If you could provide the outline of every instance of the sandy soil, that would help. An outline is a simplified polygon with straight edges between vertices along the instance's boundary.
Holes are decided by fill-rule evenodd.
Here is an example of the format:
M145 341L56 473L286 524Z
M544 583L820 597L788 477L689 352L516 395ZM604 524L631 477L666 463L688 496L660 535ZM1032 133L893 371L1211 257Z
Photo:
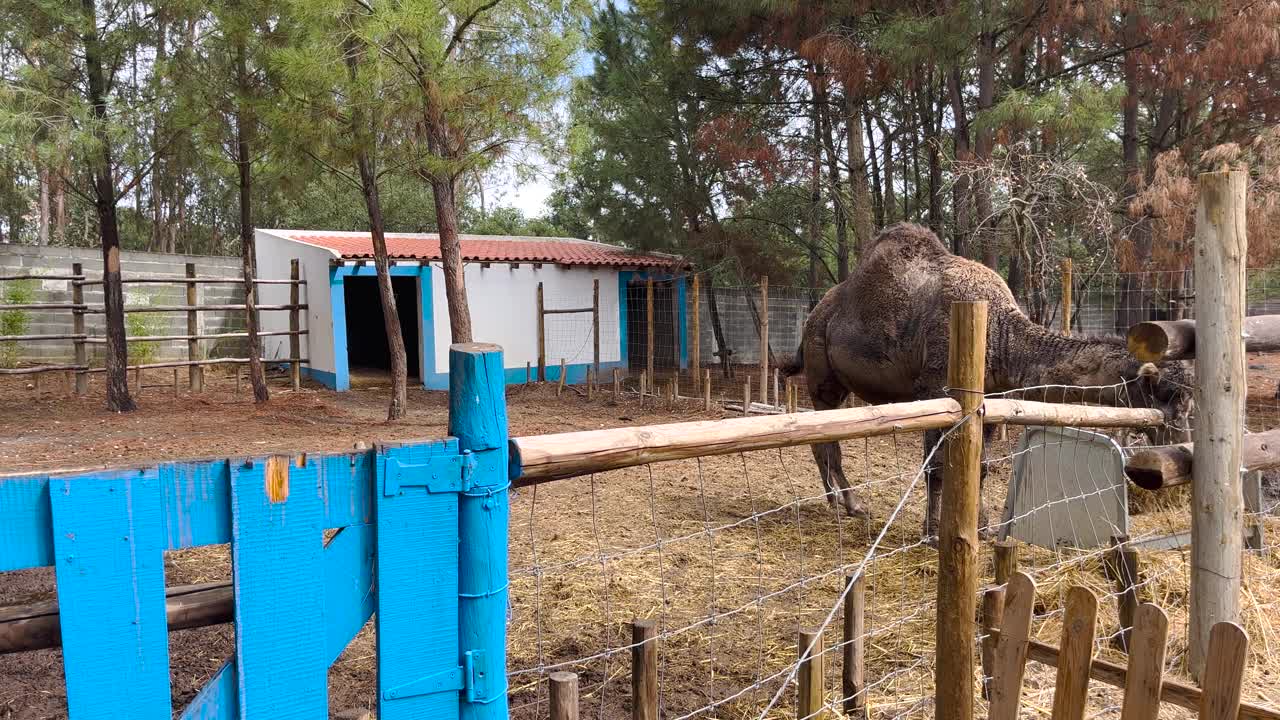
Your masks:
M933 629L936 552L919 541L924 496L916 479L922 453L918 434L844 443L844 467L871 511L871 520L840 517L825 502L816 466L806 447L667 463L551 483L517 493L512 502L509 670L513 719L546 717L545 673L559 666L579 672L584 717L629 718L630 620L652 617L662 633L660 663L663 716L674 718L712 705L701 717L754 717L778 689L796 655L796 630L820 626L838 599L846 571L866 563L868 700L875 718L932 717ZM292 393L276 378L272 404L255 409L245 388L236 395L233 378L218 377L207 394L173 397L171 388L145 388L139 413L117 415L101 410L101 397L68 398L56 382L36 390L11 379L0 380L0 467L7 473L182 458L346 449L358 441L440 437L447 427L444 394L411 391L409 419L385 422L386 390L374 380L342 396L312 386ZM571 389L558 399L551 387L513 387L508 394L512 433L518 435L707 418L694 406L640 408L632 397L619 406L602 396L590 402ZM1058 643L1063 595L1070 584L1085 584L1102 597L1098 637L1116 632L1115 606L1098 551L1026 551L1021 559L1039 583L1037 637ZM59 651L0 656L0 720L66 717ZM170 638L174 707L182 708L233 649L232 627L226 626L176 632ZM1248 628L1256 639L1248 699L1273 701L1269 614L1276 610L1277 563L1273 552L1248 559L1251 597ZM331 714L375 707L376 642L367 627L330 670ZM1170 610L1173 662L1185 646L1186 567L1183 553L1145 554L1142 596ZM166 573L170 585L229 578L230 564L226 545L167 554ZM1145 536L1180 529L1187 515L1181 496L1135 498L1134 535ZM54 595L50 569L0 575L0 606ZM1018 434L993 448L983 504L998 519ZM1053 670L1030 667L1024 708L1048 716ZM839 697L839 616L826 632L827 688ZM1094 714L1118 717L1118 693L1098 689L1093 695ZM1266 363L1274 376L1257 380L1254 396L1270 398L1280 377L1280 364ZM791 712L791 695L784 694L779 717ZM1103 640L1103 655L1122 658Z

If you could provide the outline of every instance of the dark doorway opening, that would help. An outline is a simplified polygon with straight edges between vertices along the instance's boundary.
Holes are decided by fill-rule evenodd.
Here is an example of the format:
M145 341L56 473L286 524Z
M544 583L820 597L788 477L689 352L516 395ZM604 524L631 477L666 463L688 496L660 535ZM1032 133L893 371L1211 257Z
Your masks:
M659 281L654 283L654 369L672 370L679 367L678 324L679 320L676 288L674 281ZM628 365L631 370L646 370L648 362L648 315L647 284L644 280L627 284L627 331Z
M390 356L376 277L349 277L344 278L345 315L347 334L348 367L354 375L357 370L390 372ZM412 379L420 376L420 340L418 296L418 278L391 276L392 284L406 352L407 373Z

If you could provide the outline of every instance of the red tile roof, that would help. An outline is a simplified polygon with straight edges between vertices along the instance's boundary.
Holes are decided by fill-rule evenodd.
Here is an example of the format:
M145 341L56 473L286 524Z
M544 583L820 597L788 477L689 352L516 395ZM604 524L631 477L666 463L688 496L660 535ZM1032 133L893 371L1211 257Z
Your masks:
M673 255L634 252L617 246L569 238L547 238L512 236L465 235L461 236L463 259L468 262L538 262L583 266L687 268L689 264L685 259ZM343 259L373 258L371 237L368 233L327 233L307 231L267 231L278 236L331 250ZM438 234L389 233L387 237L388 253L392 259L437 260L441 258Z

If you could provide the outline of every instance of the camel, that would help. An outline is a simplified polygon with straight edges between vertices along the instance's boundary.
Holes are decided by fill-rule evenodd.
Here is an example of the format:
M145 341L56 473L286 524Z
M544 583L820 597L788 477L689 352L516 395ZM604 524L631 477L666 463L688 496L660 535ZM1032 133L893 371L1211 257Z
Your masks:
M1192 404L1188 369L1181 363L1143 364L1133 359L1121 338L1065 336L1032 322L1023 314L1001 276L985 266L952 254L927 227L901 222L884 229L868 244L857 267L846 280L829 290L807 319L797 355L781 370L788 376L804 373L815 410L839 408L850 394L874 405L946 397L948 342L950 304L955 301L987 300L989 313L985 389L988 394L1051 385L1020 395L1028 399L1153 407L1164 411L1166 426L1153 442L1183 441ZM812 450L832 505L838 501L851 516L866 517L866 510L845 479L838 442L813 444ZM927 500L924 528L925 539L934 537L941 503L940 452L929 461L926 472ZM943 431L928 431L924 437L925 458L940 440Z

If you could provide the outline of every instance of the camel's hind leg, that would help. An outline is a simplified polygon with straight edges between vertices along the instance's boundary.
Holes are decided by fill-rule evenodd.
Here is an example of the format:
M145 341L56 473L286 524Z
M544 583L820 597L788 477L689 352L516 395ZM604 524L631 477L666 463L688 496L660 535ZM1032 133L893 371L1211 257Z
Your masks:
M822 480L827 493L828 500L834 507L838 500L850 516L864 518L868 516L867 510L855 495L843 471L841 450L838 442L815 443L811 447ZM844 388L835 383L810 384L810 393L816 410L828 410L840 407L849 394Z
M926 459L925 473L927 498L927 506L922 534L927 543L936 541L940 519L940 510L942 490L942 472L944 448L940 447L930 456L931 451L942 439L942 430L932 430L924 432L923 443L923 452ZM997 426L989 425L983 428L983 440L982 463L980 472L978 535L983 539L989 539L993 532L989 528L989 519L985 504L982 499L982 490L988 470L986 462L986 452Z

